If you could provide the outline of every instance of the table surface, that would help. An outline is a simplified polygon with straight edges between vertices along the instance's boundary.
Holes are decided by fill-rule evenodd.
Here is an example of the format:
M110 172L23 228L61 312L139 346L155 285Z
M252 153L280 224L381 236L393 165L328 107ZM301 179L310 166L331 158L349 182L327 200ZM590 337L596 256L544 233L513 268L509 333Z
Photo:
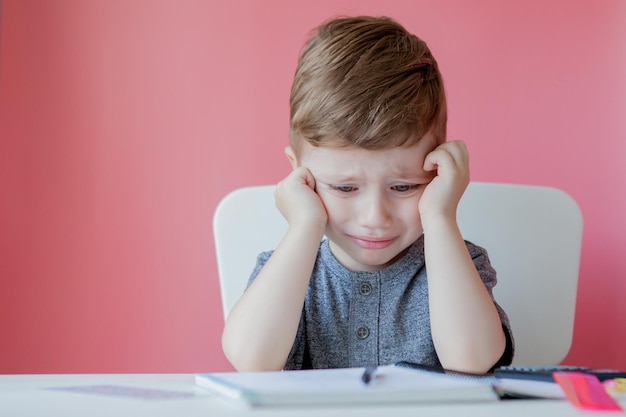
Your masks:
M0 375L0 416L31 416L56 415L84 417L88 413L89 417L110 416L122 417L196 416L319 416L321 411L325 417L341 416L378 417L382 415L398 417L423 415L432 416L465 416L488 417L492 416L525 417L557 416L561 417L607 415L606 413L591 413L578 410L565 400L508 400L495 402L452 404L422 404L416 405L286 408L246 409L224 401L195 386L193 374L131 374L73 375ZM626 409L626 398L620 404Z

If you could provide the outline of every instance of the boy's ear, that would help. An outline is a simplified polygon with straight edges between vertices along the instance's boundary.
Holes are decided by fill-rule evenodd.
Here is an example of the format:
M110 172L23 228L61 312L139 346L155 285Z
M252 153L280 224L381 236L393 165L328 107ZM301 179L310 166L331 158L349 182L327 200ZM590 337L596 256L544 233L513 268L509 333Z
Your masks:
M285 149L285 154L289 160L292 166L292 170L298 167L298 163L296 155L291 146L287 146Z

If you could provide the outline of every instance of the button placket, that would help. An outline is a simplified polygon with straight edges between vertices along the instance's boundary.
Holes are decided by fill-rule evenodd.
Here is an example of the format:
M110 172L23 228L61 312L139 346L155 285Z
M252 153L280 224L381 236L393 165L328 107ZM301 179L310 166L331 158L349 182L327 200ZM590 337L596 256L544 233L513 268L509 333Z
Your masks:
M352 331L351 344L351 366L361 366L365 364L371 363L374 358L378 359L378 344L379 296L380 284L379 277L373 274L365 274L354 278L352 285L352 296L351 315L350 322Z
M362 296L367 297L372 294L372 287L370 283L366 282L361 282L359 285L359 292ZM365 326L359 326L356 330L356 334L357 338L362 340L368 338L370 334L369 328Z

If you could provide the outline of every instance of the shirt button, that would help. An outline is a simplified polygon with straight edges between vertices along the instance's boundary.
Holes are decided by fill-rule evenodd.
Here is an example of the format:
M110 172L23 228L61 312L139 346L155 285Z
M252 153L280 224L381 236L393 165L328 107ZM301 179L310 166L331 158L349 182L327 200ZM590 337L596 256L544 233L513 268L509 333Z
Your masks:
M368 283L361 283L359 289L360 294L364 296L369 296L372 292L372 286Z
M356 336L360 339L364 339L368 337L369 335L369 330L367 327L361 326L362 327L358 327L356 331Z

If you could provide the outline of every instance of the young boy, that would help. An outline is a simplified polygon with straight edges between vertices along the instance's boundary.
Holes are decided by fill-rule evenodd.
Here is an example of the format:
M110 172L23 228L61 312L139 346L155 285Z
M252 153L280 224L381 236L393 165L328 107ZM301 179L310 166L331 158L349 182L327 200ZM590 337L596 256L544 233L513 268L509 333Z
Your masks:
M294 171L278 184L275 194L276 204L288 223L288 231L275 251L260 254L248 287L228 317L222 341L225 354L238 371L354 367L409 361L426 365L477 373L512 362L513 341L507 316L491 296L497 278L484 249L463 240L456 222L456 207L469 182L468 154L462 141L446 142L446 104L443 82L438 67L426 44L389 18L356 17L331 20L320 27L301 53L291 93L290 146L285 149Z

